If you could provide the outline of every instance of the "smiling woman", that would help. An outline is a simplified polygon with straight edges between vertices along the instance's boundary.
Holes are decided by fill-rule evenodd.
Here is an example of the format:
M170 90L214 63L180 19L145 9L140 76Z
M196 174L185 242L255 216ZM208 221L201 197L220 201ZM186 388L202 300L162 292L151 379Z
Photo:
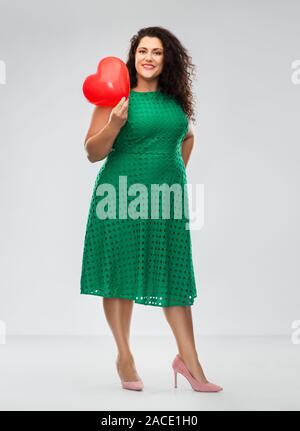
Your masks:
M197 357L190 308L197 296L193 263L188 211L177 211L186 207L187 194L182 192L187 190L186 164L193 145L193 133L190 124L193 112L190 84L191 68L190 58L177 38L169 31L160 27L150 27L139 31L132 39L127 66L129 71L131 88L127 112L127 102L115 107L111 114L102 110L90 129L99 132L87 139L87 150L102 155L106 153L107 157L96 178L89 211L84 246L81 279L81 293L102 296L105 313L118 347L117 369L124 389L142 390L143 384L135 368L129 345L130 322L133 303L162 308L176 338L180 356L176 356L172 364L175 375L175 388L177 371L183 373L195 390L214 392L223 389L207 381ZM109 217L98 217L107 201L102 188L108 184L113 196L112 200L119 203ZM152 201L152 188L157 185L172 191L167 199L159 192ZM118 132L109 126L117 119L123 123ZM137 200L136 190L143 191ZM92 155L89 159L96 161L96 157ZM120 180L126 179L125 187Z

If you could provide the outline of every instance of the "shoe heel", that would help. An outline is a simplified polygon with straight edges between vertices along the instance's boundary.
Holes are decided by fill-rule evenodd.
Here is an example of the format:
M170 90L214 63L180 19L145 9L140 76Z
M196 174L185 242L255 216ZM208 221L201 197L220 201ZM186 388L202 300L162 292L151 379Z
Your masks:
M177 372L178 371L174 370L174 387L177 388Z

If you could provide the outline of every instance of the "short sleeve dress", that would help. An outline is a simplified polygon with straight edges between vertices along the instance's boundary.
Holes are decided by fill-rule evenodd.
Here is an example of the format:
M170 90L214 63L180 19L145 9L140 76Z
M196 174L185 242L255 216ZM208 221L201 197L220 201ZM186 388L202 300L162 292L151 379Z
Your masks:
M80 286L80 293L100 296L108 298L121 298L133 300L135 303L163 307L192 305L197 295L193 265L189 220L188 199L186 171L181 152L181 145L188 129L188 119L181 106L175 98L159 90L142 92L130 90L127 120L117 136L110 151L97 175L92 193L88 214L83 248Z

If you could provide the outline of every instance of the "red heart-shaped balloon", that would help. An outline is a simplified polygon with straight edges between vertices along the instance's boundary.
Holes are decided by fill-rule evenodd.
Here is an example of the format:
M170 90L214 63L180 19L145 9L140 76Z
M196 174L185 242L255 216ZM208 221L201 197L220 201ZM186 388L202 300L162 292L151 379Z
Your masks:
M85 80L82 87L83 92L87 100L91 103L98 106L115 106L123 96L128 97L130 92L130 79L128 69L125 63L120 58L111 56L103 58L98 64L97 73L88 76Z

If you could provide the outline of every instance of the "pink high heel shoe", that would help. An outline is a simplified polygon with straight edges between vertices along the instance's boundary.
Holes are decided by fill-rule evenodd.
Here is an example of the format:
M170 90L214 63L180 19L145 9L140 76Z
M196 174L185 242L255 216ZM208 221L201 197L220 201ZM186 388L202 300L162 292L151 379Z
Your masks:
M135 390L139 391L143 390L144 385L143 384L142 380L139 378L138 380L134 381L125 381L120 377L121 382L123 390L124 389ZM119 372L119 368L116 360L116 365Z
M178 354L177 354L172 363L172 367L174 371L174 385L176 389L177 387L177 375L178 371L181 374L188 380L192 387L195 391L208 392L217 392L223 390L223 388L217 385L210 382L206 383L201 383L193 377L188 369Z

